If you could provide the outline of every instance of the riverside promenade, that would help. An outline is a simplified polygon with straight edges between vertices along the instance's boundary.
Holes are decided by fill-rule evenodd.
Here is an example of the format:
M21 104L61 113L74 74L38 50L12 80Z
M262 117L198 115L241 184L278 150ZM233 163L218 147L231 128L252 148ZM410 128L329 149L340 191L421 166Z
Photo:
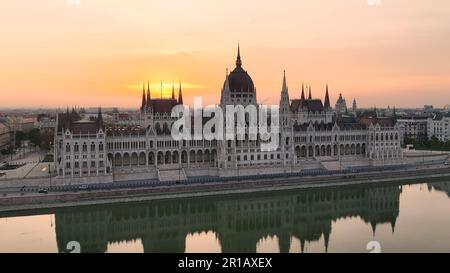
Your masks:
M134 202L161 199L186 198L244 193L278 191L307 188L334 187L348 185L386 183L398 183L405 181L412 183L426 180L441 180L446 178L450 179L450 165L441 165L435 165L395 168L383 170L367 169L331 173L313 172L298 174L293 173L264 176L257 178L247 177L231 178L221 181L214 181L210 179L200 179L196 181L176 182L177 181L158 184L150 184L143 181L132 181L108 185L103 184L86 187L57 188L49 189L49 193L40 193L34 189L26 191L0 191L0 212L27 210L33 209L81 206L100 204Z

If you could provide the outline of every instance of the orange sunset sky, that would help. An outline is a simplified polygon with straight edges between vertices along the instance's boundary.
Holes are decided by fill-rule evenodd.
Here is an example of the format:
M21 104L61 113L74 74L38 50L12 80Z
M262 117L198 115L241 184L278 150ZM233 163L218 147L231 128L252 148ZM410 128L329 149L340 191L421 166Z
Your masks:
M150 79L153 97L160 95L160 80L165 83L164 94L169 95L172 83L182 80L185 100L190 104L195 96L203 96L205 104L218 103L226 69L234 69L238 41L240 42L243 66L254 79L259 103L278 103L284 68L286 71L291 99L299 96L302 82L311 84L314 97L323 97L326 83L330 85L331 99L334 103L341 91L349 104L355 96L360 107L380 106L415 107L433 103L437 108L450 103L450 0L381 0L380 6L369 6L366 0L179 0L129 0L80 0L80 6L70 6L67 0L2 0L0 6L0 107L46 106L63 107L68 105L97 106L139 107L143 82Z

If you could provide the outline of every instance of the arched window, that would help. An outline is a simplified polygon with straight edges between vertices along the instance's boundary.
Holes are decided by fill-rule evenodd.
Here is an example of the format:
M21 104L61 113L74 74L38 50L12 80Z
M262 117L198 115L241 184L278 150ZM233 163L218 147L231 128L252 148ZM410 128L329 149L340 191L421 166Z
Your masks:
M161 128L160 123L156 123L155 128L155 130L157 134L161 134L162 132Z
M163 134L170 134L170 131L167 123L164 123L163 126Z

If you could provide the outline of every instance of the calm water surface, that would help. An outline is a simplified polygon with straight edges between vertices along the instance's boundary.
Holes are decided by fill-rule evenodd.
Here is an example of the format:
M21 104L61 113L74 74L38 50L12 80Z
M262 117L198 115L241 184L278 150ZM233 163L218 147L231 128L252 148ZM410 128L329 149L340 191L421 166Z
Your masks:
M382 252L450 252L450 182L445 181L410 185L356 186L314 190L299 190L284 192L191 199L183 199L60 209L22 214L0 214L0 252L65 252L69 242L76 241L80 243L82 252L284 252L366 252L367 242L379 241Z

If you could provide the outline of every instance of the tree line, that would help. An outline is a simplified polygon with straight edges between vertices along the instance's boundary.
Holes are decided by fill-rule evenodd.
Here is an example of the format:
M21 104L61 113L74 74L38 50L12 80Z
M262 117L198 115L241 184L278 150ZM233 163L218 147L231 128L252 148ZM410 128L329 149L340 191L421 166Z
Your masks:
M416 150L423 150L444 151L450 151L450 141L445 142L440 140L434 136L431 139L427 140L420 141L412 139L405 137L404 142L405 147L407 145L412 144Z
M14 150L21 147L24 141L29 141L31 145L35 147L39 147L42 149L48 150L51 148L54 136L53 132L46 130L42 130L35 128L30 131L26 133L27 132L17 131L15 134L15 147L11 147L8 149L1 150L1 154L5 155L14 153Z

